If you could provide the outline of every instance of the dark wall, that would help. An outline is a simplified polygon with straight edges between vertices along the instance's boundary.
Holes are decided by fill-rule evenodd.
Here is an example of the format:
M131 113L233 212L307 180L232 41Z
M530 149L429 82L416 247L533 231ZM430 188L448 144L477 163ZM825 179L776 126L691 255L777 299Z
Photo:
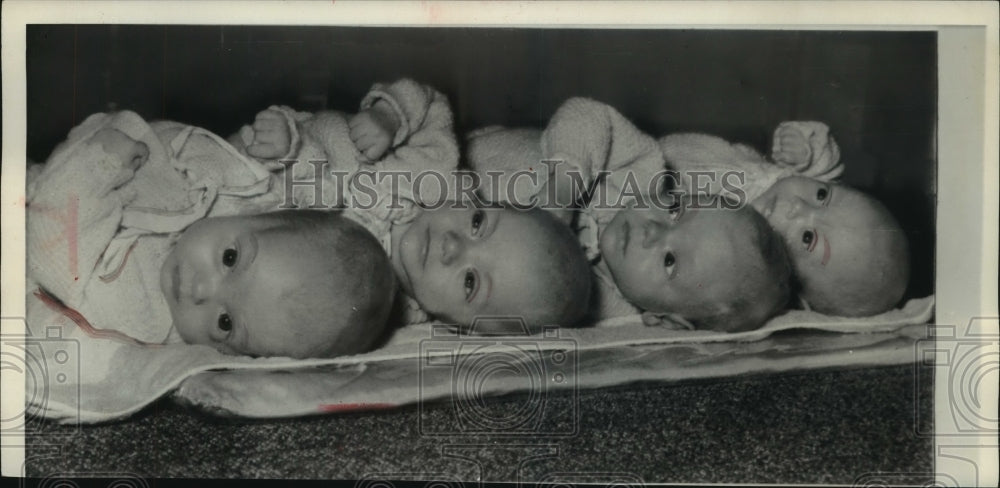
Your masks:
M705 131L768 150L771 131L781 120L814 119L828 123L839 141L847 168L845 182L870 192L887 204L909 232L914 262L911 295L925 295L933 292L936 92L936 34L932 32L866 32L508 29L442 29L208 26L33 26L27 29L28 157L41 162L74 125L93 112L130 108L150 120L164 118L193 123L226 136L270 104L281 103L305 110L326 108L353 111L372 82L409 76L431 85L450 96L459 132L489 124L543 126L556 107L569 96L589 96L613 105L651 134L660 135L673 131Z

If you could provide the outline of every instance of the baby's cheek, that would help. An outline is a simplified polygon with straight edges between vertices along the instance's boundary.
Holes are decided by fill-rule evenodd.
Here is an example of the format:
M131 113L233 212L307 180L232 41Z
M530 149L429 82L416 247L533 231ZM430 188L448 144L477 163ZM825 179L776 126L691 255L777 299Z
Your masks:
M801 287L803 295L808 295L818 293L822 294L824 290L828 289L834 286L836 277L834 271L819 264L817 260L797 256L793 261L795 269L795 276Z
M171 313L173 324L183 341L189 344L204 344L211 345L211 341L204 329L197 324L192 318L182 310L172 306Z
M441 290L438 286L423 286L415 285L414 294L417 301L424 310L433 315L448 314L453 307L447 306L446 301L442 295Z
M171 312L174 326L183 341L189 344L199 344L199 336L188 323L182 320L172 309Z

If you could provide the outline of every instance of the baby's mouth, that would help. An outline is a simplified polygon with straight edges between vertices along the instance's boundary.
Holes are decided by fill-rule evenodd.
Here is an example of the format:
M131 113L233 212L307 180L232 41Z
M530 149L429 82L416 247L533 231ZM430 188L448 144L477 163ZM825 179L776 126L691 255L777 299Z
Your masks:
M422 243L421 254L421 270L424 271L426 270L426 265L429 252L430 242L430 226L426 226Z
M629 220L625 219L622 225L622 227L619 233L621 242L621 254L624 259L628 251L628 247L630 239L631 230L631 226Z
M398 273L403 289L408 295L413 296L413 275L418 272L423 273L426 267L427 256L429 245L429 227L426 227L422 230L411 227L404 235L401 241L402 249L400 249L400 266L398 269ZM413 252L414 240L421 241L416 243L417 249Z
M181 283L180 274L180 263L175 263L170 271L170 275L171 295L175 302L180 302L180 287Z

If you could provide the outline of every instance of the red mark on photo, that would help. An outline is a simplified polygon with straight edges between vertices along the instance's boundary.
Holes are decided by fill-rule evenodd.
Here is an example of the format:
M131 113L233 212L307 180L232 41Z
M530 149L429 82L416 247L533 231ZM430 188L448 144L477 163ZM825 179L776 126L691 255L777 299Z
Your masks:
M36 289L33 294L37 298L50 309L69 319L89 336L98 339L105 339L129 345L134 345L144 347L158 347L163 344L148 343L134 338L117 330L96 328L78 311L66 305L59 300L40 289Z
M429 16L429 22L433 24L441 22L444 12L444 6L438 3L434 2L428 2L424 1L423 5Z
M383 410L395 407L396 405L388 403L341 403L339 404L320 404L318 408L319 411L325 413L332 413L358 411Z
M48 250L65 243L67 249L68 263L67 270L74 279L78 279L78 223L79 197L74 194L67 194L67 204L63 207L50 207L33 204L28 208L33 212L33 217L44 216L59 222L62 227L62 232L47 240L37 244L41 249Z
M128 261L129 256L138 243L138 238L129 246L119 266L113 271L105 275L99 276L100 280L105 283L109 283L113 281L118 278L123 271Z

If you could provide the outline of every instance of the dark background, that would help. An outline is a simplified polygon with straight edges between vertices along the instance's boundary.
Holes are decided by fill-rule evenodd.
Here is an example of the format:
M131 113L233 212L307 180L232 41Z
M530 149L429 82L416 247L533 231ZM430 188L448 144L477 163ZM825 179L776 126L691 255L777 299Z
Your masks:
M431 85L450 97L459 134L489 124L541 127L568 96L588 96L612 105L653 136L678 131L705 131L768 151L772 130L782 120L813 119L829 123L840 144L848 183L873 194L891 209L909 233L913 262L909 297L933 294L935 223L936 34L932 32L862 32L514 29L449 29L203 26L29 26L27 30L27 151L31 160L42 161L71 128L93 112L130 108L149 120L174 119L227 135L272 103L283 103L302 110L336 109L353 112L372 83L408 76ZM813 371L664 385L629 385L618 389L580 392L580 436L559 442L560 457L526 467L530 478L553 472L633 473L646 481L850 484L880 472L892 482L926 482L932 468L933 438L917 433L930 431L932 389L910 365L885 368ZM382 473L445 473L469 480L479 475L441 456L444 440L419 436L416 408L285 421L227 422L186 410L165 399L124 422L78 428L49 425L51 436L29 438L29 474L44 477L57 473L86 476L123 472L161 476L361 478ZM483 479L515 479L508 469L517 459L485 460ZM520 400L504 398L488 402L496 409L515 408ZM448 417L449 405L432 407L430 415ZM553 397L552 407L569 406L573 399ZM495 446L497 438L472 439Z
M769 151L773 127L787 119L826 121L839 141L846 166L845 183L866 190L885 203L901 222L910 237L913 273L908 297L933 294L936 91L936 32L743 31L308 27L32 25L27 28L28 159L41 162L70 129L92 112L131 109L149 120L168 119L199 125L226 137L270 104L286 104L301 110L333 109L353 112L372 83L408 76L433 86L450 97L459 134L489 124L542 127L561 102L572 96L588 96L612 105L654 137L677 131L703 131Z

